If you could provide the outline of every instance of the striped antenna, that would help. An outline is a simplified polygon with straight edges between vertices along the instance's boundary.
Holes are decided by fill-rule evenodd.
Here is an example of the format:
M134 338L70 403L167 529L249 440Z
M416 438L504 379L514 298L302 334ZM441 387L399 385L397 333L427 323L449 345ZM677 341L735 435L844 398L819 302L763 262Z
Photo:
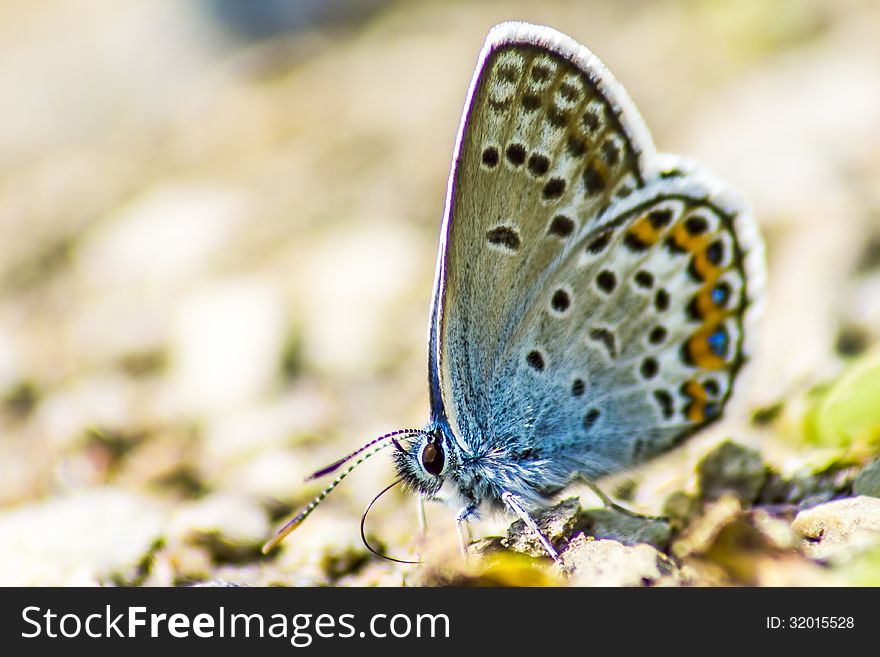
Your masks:
M404 434L413 435L420 435L424 431L417 429L402 429L396 430L370 441L362 447L333 463L313 473L306 478L305 481L310 481L330 474L354 457L376 444ZM392 440L392 444L396 441Z
M275 536L263 545L262 553L267 554L273 549L301 524L341 481L358 466L370 457L386 448L392 444L397 444L395 437L404 433L411 435L424 433L420 430L399 430L388 434L372 441L343 459L319 471L307 479L312 479L316 477L333 471L358 454L362 454L358 459L341 473L317 496L303 509L280 529Z

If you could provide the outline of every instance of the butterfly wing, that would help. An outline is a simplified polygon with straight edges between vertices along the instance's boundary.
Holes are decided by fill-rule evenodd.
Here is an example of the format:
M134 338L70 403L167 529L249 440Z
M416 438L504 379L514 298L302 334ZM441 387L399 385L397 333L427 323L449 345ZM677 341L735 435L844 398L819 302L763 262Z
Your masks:
M436 278L429 346L433 414L446 414L455 429L461 418L486 418L488 409L484 395L478 393L500 357L502 334L516 323L531 295L521 288L513 295L509 285L528 285L534 290L540 289L540 276L558 256L568 240L590 222L618 191L642 185L642 151L653 154L653 146L637 112L620 110L631 104L590 53L570 39L551 30L520 23L506 23L492 29L482 50L463 114L448 189ZM605 190L587 195L585 174L601 164L594 161L601 137L607 133L610 146L616 144L618 161L613 171L606 171ZM599 182L590 178L590 190L595 192ZM509 286L499 294L498 282ZM469 433L463 425L457 436Z
M744 357L743 320L760 280L760 242L752 223L728 191L690 164L656 153L644 124L624 92L592 54L573 40L547 28L511 22L493 29L482 52L463 117L448 192L431 323L430 366L433 415L447 420L462 450L473 455L510 445L560 471L551 480L579 471L593 477L617 470L659 451L718 416Z

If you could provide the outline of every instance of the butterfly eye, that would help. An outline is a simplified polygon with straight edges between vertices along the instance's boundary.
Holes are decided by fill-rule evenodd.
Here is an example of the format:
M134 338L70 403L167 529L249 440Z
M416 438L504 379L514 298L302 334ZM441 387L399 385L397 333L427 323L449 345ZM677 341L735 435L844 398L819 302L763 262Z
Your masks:
M439 443L427 443L422 451L421 456L422 465L425 471L432 475L437 476L442 472L445 460L444 452Z

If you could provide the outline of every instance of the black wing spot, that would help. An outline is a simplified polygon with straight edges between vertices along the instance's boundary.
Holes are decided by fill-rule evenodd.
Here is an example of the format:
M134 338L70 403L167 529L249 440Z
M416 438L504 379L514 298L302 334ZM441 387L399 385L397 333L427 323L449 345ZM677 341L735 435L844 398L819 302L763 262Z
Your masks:
M704 281L704 277L699 271L697 267L697 261L696 257L692 257L690 261L688 268L688 273L692 280L699 283Z
M699 302L698 297L693 297L686 307L686 316L690 322L702 322L703 317L699 307Z
M571 389L571 393L573 397L580 397L584 395L585 389L585 383L582 379L578 378L573 381Z
M656 210L649 213L648 218L651 225L654 229L658 230L667 226L671 223L673 216L672 210L667 209L662 210Z
M531 174L537 177L543 176L548 172L550 164L549 160L546 156L539 154L534 154L529 157L528 164L528 169Z
M566 146L568 153L575 158L579 158L586 154L587 146L584 140L574 135L569 135Z
M579 99L579 92L576 86L570 83L566 82L560 85L559 90L560 95L566 100L570 102L577 102Z
M536 81L540 82L544 82L550 79L552 72L550 68L544 64L535 64L531 71L531 77Z
M541 99L539 95L531 93L525 93L522 98L522 104L525 111L529 113L533 112L539 109L541 105Z
M488 241L493 245L500 246L512 251L517 251L521 245L521 240L518 233L514 228L507 226L500 226L489 230L486 235Z
M711 378L705 380L703 384L704 389L709 397L717 397L720 393L720 386L717 380Z
M482 163L489 168L494 168L498 164L500 157L498 149L493 146L485 148L482 154Z
M603 192L606 186L606 183L600 171L596 168L595 163L592 162L585 167L583 175L586 193L591 196Z
M709 397L717 397L720 392L720 387L718 382L714 379L706 379L703 383L704 389Z
M588 431L595 425L598 420L600 416L600 411L595 408L591 408L585 415L583 419L583 425L584 429Z
M660 288L657 292L655 296L654 304L656 309L661 312L665 311L669 308L670 302L670 297L668 292L664 288Z
M552 178L543 186L542 195L545 200L554 200L562 197L566 188L566 181L561 178Z
M545 369L545 362L543 357L540 352L536 350L531 350L526 357L526 361L529 366L536 371L541 372Z
M648 337L650 344L658 345L664 342L667 336L667 331L664 326L658 325L653 328L650 332Z
M683 362L690 366L695 366L689 345L689 342L686 342L681 345L680 354L682 362Z
M645 289L649 289L653 286L654 280L654 276L649 272L644 270L640 270L635 274L634 279L636 284L640 287Z
M685 230L692 236L697 236L705 233L708 229L708 222L703 216L690 216L684 223Z
M609 139L604 142L601 147L602 157L607 164L612 167L616 166L620 160L620 151L614 141Z
M605 348L612 359L616 358L617 353L615 336L612 332L604 328L594 328L590 330L589 337L593 340L602 343Z
M717 266L720 265L724 257L724 247L721 241L715 241L710 244L706 251L706 257L712 264Z
M650 379L656 376L659 370L659 365L656 359L652 357L648 357L641 363L640 370L641 374L644 379Z
M643 252L649 248L649 244L640 238L639 236L632 232L627 232L623 240L626 247L634 252Z
M654 397L659 405L664 418L667 419L671 419L674 414L674 401L671 394L668 391L660 389L653 392Z
M506 156L508 161L515 166L520 166L525 162L526 156L526 150L523 145L514 143L509 145L506 150Z
M556 128L562 129L567 126L569 119L567 113L554 105L552 105L547 111L546 117L550 124Z
M574 230L575 225L573 220L563 215L556 215L552 219L547 231L549 235L553 235L562 238L566 238L570 236Z
M617 282L616 276L610 270L601 270L597 276L596 282L600 290L609 295L615 289Z
M594 132L598 128L600 123L600 119L595 112L591 111L586 111L582 118L582 124L588 132Z
M551 301L551 306L556 312L563 313L570 307L571 299L567 291L561 289L557 289L552 296Z

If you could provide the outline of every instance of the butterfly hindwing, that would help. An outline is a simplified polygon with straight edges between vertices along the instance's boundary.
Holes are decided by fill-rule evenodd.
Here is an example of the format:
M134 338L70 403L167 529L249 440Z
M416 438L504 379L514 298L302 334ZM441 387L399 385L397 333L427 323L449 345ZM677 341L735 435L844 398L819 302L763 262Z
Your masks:
M690 176L670 181L658 179L583 236L550 273L542 295L536 298L518 325L489 392L491 436L517 435L553 457L583 462L576 470L595 478L664 451L720 415L730 395L733 382L745 358L744 337L751 293L744 283L749 262L748 239L740 240L735 227L737 217L711 198L711 190L702 178Z

